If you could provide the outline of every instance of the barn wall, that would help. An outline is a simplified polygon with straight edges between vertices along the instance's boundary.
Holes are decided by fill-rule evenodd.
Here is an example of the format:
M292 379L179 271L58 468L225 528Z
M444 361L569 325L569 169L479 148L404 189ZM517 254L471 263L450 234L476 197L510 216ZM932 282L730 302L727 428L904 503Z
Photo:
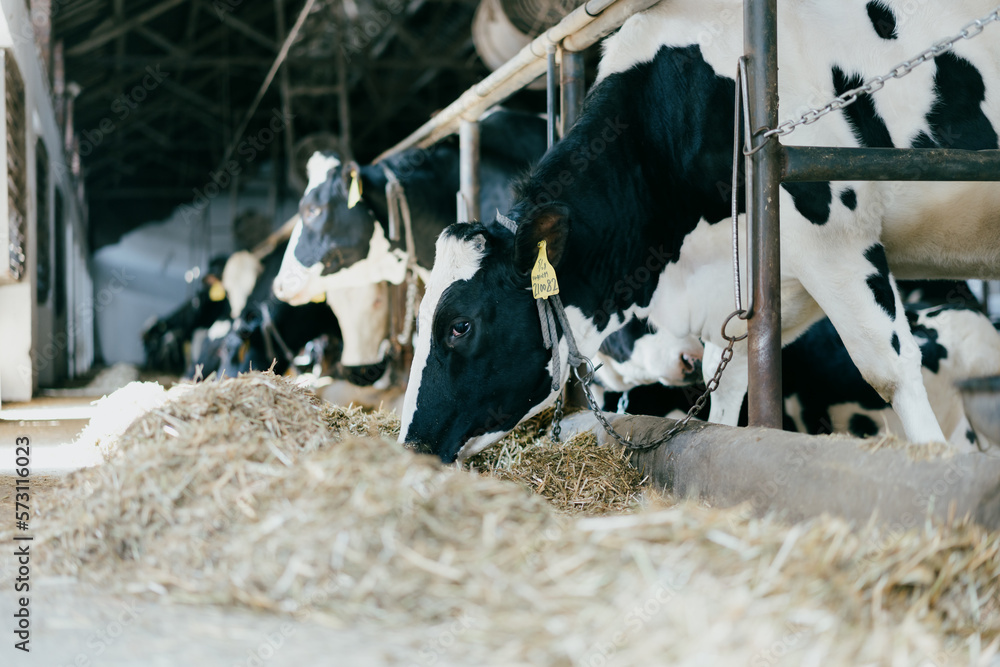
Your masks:
M211 257L232 252L236 246L231 230L234 216L248 209L267 212L269 181L261 181L245 182L234 210L230 197L220 196L213 200L205 210L207 221L191 221L189 209L178 209L168 220L145 225L127 234L116 244L101 248L94 256L95 301L99 351L106 364L120 362L140 364L144 361L140 333L150 320L168 314L195 292L199 282L187 283L184 274L196 266L205 270ZM289 199L280 203L272 225L275 230L297 211L297 199Z
M55 120L48 74L38 56L34 40L34 31L24 0L0 0L0 48L11 49L24 81L27 185L26 210L27 215L26 270L24 277L16 284L0 285L0 401L28 400L40 384L55 383L61 375L85 372L93 362L93 327L86 324L92 293L86 243L86 216L62 148L62 133ZM58 259L55 255L56 234L64 240L67 265L63 267L61 287L66 297L58 305L54 296L56 286L40 304L37 297L38 227L40 223L46 225L53 243L46 249L54 270ZM49 211L42 222L38 220L37 201L36 147L39 140L44 144L49 158L46 199ZM58 189L62 202L62 229L56 227L54 199ZM80 325L70 329L70 321Z

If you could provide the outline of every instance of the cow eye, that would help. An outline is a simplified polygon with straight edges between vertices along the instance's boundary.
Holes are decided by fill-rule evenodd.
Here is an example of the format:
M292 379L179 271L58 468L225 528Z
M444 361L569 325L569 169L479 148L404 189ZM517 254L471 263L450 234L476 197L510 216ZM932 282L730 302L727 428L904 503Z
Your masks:
M320 211L320 207L311 204L303 208L302 216L305 221L310 221L314 219L319 215Z
M471 329L471 322L464 320L458 320L451 325L450 336L452 339L456 339L466 335Z

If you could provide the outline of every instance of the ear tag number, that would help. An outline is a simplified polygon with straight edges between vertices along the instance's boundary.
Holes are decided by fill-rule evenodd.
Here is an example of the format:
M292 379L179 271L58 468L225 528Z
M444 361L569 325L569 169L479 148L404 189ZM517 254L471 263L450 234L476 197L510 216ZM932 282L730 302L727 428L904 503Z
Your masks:
M212 302L218 302L223 301L226 297L226 291L221 282L214 282L209 290L209 297Z
M348 200L347 204L349 209L353 208L360 202L362 193L362 187L357 168L350 171L351 181L349 189Z
M548 260L546 247L547 242L543 240L538 243L539 253L531 272L532 292L534 299L546 299L554 295L559 294L559 288L554 269Z

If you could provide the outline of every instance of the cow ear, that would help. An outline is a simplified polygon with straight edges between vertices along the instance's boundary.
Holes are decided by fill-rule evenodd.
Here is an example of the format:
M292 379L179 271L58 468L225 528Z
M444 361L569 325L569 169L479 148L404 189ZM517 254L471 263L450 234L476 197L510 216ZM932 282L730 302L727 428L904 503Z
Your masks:
M551 204L543 208L532 218L519 222L515 238L515 265L520 272L528 275L538 256L538 243L544 240L546 244L548 259L553 268L558 268L564 252L569 231L569 210L564 204Z

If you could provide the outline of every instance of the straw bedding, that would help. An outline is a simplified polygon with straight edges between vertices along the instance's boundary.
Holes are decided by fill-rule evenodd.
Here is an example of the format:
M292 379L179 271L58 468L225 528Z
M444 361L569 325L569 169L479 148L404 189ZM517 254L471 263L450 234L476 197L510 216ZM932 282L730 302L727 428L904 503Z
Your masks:
M60 504L35 522L44 532L38 545L44 572L73 575L106 590L137 593L190 603L232 604L319 619L332 624L424 628L424 643L414 647L414 664L432 664L451 651L465 664L623 665L654 664L991 664L1000 641L1000 536L969 525L933 526L893 535L827 518L791 526L752 517L745 507L723 510L637 495L635 474L623 469L620 452L601 452L588 440L544 448L537 423L524 427L475 464L484 474L449 468L395 446L396 417L325 405L278 376L255 372L242 378L172 389L166 402L135 421L119 438L106 464L72 475L61 493Z

